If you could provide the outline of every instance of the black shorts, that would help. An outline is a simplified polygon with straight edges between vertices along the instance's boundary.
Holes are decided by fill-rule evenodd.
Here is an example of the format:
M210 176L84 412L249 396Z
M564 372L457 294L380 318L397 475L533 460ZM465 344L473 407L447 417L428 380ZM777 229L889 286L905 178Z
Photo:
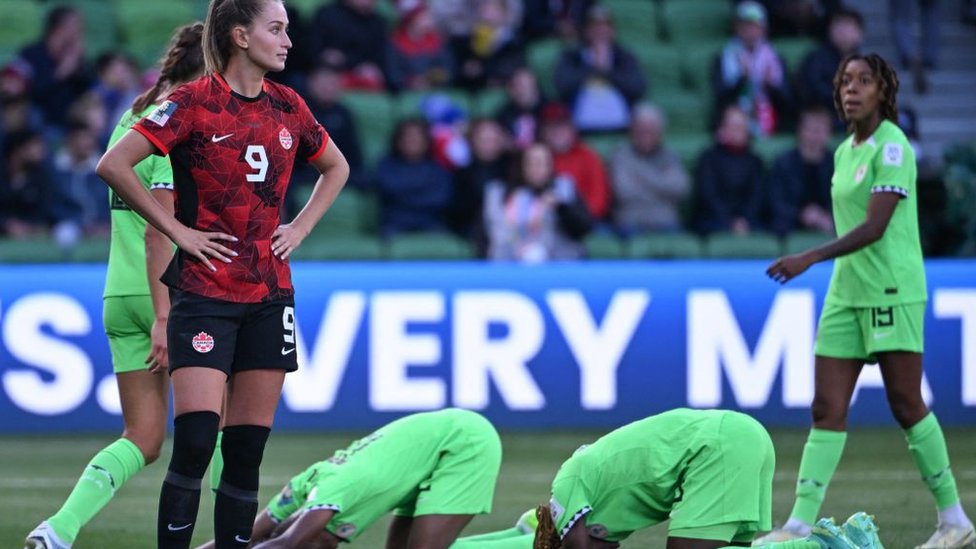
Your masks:
M259 303L239 303L220 300L170 288L171 308L168 323L167 335L170 372L181 367L205 367L221 370L229 376L239 371L259 369L278 369L290 372L297 370L294 297Z

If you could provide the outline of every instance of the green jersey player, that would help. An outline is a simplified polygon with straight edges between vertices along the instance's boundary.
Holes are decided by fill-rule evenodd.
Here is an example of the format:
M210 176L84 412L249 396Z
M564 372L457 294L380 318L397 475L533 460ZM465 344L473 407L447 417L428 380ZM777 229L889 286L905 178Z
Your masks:
M813 424L801 460L794 507L786 525L763 539L786 539L807 534L818 512L845 445L847 412L858 377L865 363L879 363L891 411L905 433L906 440L921 476L934 497L938 511L938 529L919 549L968 547L976 541L973 525L961 506L941 427L921 396L923 325L927 296L917 217L915 153L905 136L896 124L898 77L883 58L873 55L851 55L843 60L834 79L834 99L839 113L849 124L851 135L837 148L832 186L832 199L838 238L820 247L776 260L766 271L771 278L784 283L818 262L837 258L818 326L815 367L815 394L812 406Z
M118 384L124 424L123 435L93 457L62 507L27 536L26 548L50 549L70 547L81 529L106 505L127 480L158 458L166 431L169 385L165 371L167 363L166 320L169 309L168 295L159 278L173 254L172 244L166 237L151 227L112 192L110 196L112 229L110 254L104 291L103 320ZM171 90L201 75L204 67L201 39L203 26L199 23L177 29L165 56L157 83L137 99L115 129L110 143L117 141L132 125L154 109ZM169 159L153 155L134 168L138 177L160 202L172 208L173 177Z
M628 424L583 447L562 464L553 481L549 503L538 508L536 533L525 533L527 520L512 530L460 539L451 549L613 549L634 532L668 521L668 549L715 549L728 546L748 546L758 532L770 529L772 480L775 467L774 447L768 434L758 422L746 415L732 411L676 409ZM808 541L782 547L797 549L880 547L852 542L845 529L867 540L876 540L874 525L866 515L859 514L841 528L825 518Z
M413 414L390 423L325 460L315 463L292 479L255 520L250 540L259 548L336 548L339 542L352 542L378 519L392 511L394 515L386 545L388 549L408 548L447 549L474 515L490 513L495 484L501 461L501 443L492 425L478 413L457 409ZM212 542L200 549L213 547Z

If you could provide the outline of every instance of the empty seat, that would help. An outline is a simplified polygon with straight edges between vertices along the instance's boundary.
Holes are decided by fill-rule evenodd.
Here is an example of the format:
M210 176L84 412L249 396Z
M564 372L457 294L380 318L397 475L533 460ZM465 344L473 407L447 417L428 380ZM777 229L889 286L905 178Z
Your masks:
M320 234L314 237L311 235L296 249L293 257L297 260L324 260L374 261L383 259L384 253L382 244L378 238L364 235L347 234L340 237Z
M766 233L752 233L744 235L729 233L714 233L707 238L705 244L705 251L707 256L713 258L753 258L774 259L782 253L780 243L776 236Z
M44 18L43 11L37 2L21 0L0 0L0 41L0 51L15 52L27 45L40 39Z
M592 259L618 259L625 258L627 255L624 242L613 234L600 233L589 235L585 240L585 247L587 252L587 256Z
M543 39L530 44L527 50L527 62L537 77L540 86L548 97L555 97L554 76L556 67L565 45L559 39Z
M833 240L834 236L826 233L807 231L801 231L788 234L785 239L784 254L793 254L802 252L819 246Z
M473 249L469 243L453 235L445 233L406 233L393 236L389 239L388 246L389 258L397 260L452 260L469 259L473 257Z
M649 233L636 236L631 239L629 245L629 254L632 259L692 259L701 257L703 249L701 240L696 234L685 232L677 232L673 233Z
M661 4L663 20L666 27L666 34L671 42L685 44L726 39L732 35L732 3L726 0L666 0Z
M388 151L390 138L395 121L395 114L392 100L390 96L384 93L356 92L345 92L341 99L341 103L349 109L353 116L360 139L365 164L367 169L372 168L380 158Z
M641 42L657 41L659 37L657 26L657 19L655 11L655 3L648 0L604 0L602 3L611 14L617 37L624 44L635 44Z
M135 56L143 66L153 65L164 53L170 38L177 27L193 22L197 17L190 2L179 0L171 0L164 2L154 2L117 0L115 4L121 37L125 44L125 50Z

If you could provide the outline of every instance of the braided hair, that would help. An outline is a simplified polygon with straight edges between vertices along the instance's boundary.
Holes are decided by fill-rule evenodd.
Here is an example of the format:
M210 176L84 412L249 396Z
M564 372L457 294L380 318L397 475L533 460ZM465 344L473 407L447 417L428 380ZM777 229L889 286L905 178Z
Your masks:
M166 53L160 61L161 69L155 84L148 90L134 100L131 111L136 117L148 107L156 102L163 90L167 87L190 81L202 73L204 66L204 59L202 47L203 23L197 22L192 24L183 26L177 29L172 37Z
M843 110L842 83L844 73L849 63L856 60L864 61L869 67L873 76L879 81L880 102L879 106L882 119L886 119L896 124L898 123L897 94L899 87L899 79L896 71L885 59L876 54L859 54L855 53L847 56L842 60L833 79L834 92L833 96L835 108L841 119L847 121Z
M539 505L536 510L536 515L538 523L533 544L533 549L559 549L563 546L557 531L548 505Z

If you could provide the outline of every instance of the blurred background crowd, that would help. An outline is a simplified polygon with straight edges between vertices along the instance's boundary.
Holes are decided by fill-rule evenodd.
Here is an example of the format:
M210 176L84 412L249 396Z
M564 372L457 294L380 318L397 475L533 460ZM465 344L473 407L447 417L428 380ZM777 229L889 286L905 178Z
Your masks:
M834 150L845 130L834 111L832 78L843 55L864 50L866 30L882 26L902 82L900 125L917 145L922 242L928 256L976 255L976 146L973 111L948 113L963 131L926 148L925 119L909 103L976 81L976 63L946 79L939 29L951 25L963 44L976 45L976 7L966 0L881 0L843 3L831 0L287 0L293 46L285 72L269 75L299 90L353 167L348 188L296 256L323 259L481 258L528 262L562 259L644 257L768 257L828 239L834 234L829 194ZM106 187L93 172L113 127L137 95L156 80L154 64L176 26L205 17L205 0L67 0L0 0L0 261L100 260L107 256L109 206ZM286 205L291 216L310 193L316 173L297 165Z

